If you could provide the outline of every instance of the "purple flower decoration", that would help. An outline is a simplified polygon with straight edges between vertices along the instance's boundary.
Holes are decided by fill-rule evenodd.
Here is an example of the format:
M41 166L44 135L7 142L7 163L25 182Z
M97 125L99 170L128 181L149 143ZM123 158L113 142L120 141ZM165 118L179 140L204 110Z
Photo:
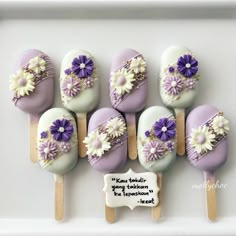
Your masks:
M175 143L173 141L170 141L166 142L166 147L169 151L173 151L175 147Z
M79 57L74 58L72 62L72 72L80 78L86 78L92 75L94 67L94 65L93 61L89 58L86 57L88 56L83 55L79 55Z
M177 70L184 76L188 78L189 78L196 74L198 70L198 61L189 54L185 54L187 55L182 56L178 59L177 66Z
M169 72L172 73L175 71L174 67L170 66L168 69Z
M61 89L62 89L63 94L69 97L73 97L77 95L80 91L81 87L80 89L80 84L78 80L79 79L75 79L71 77L66 78L64 81L63 81Z
M70 121L66 119L62 119L60 120L58 119L54 121L52 126L50 127L50 131L53 136L54 140L68 142L71 137L71 136L73 132L73 127L70 122Z
M153 161L160 159L161 159L162 156L165 151L164 145L161 143L156 142L158 141L151 141L149 142L144 145L144 149L143 150L146 160L146 162Z
M70 75L71 73L71 69L66 69L64 72L65 74Z
M42 160L54 160L58 152L58 148L57 144L52 141L46 141L48 142L44 142L40 144L39 149L39 155Z
M183 90L184 88L184 84L182 80L178 77L174 76L170 76L172 77L167 77L164 82L164 85L163 85L166 92L171 95L176 95L180 94Z
M48 132L44 131L42 133L41 131L40 137L41 135L41 139L43 139L47 137L47 133Z
M150 137L150 131L147 130L145 133L146 138L147 137Z
M158 138L162 140L164 142L169 140L175 137L176 132L175 127L176 129L176 125L174 121L170 119L166 118L161 118L160 120L155 122L153 127L154 129L154 135Z
M193 90L196 86L196 81L197 83L196 79L189 78L189 80L188 78L185 82L185 85L187 90Z
M60 147L62 151L62 152L67 153L70 151L71 147L72 146L68 143L64 142L65 143L62 143Z

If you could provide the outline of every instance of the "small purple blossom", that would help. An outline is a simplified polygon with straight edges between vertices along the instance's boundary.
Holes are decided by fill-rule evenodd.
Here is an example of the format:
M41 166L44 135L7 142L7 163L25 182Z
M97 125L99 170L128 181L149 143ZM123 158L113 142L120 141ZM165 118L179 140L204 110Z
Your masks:
M94 83L94 80L90 77L89 77L85 79L85 86L86 88L90 88L93 87Z
M94 67L94 64L92 60L86 56L84 55L79 55L79 57L74 58L72 62L72 72L80 78L86 78L92 75Z
M146 132L145 130L145 135L146 137L150 137L150 131L148 129Z
M70 151L71 147L71 145L69 143L63 142L60 147L63 153L68 153Z
M168 68L168 70L171 74L172 73L175 71L175 68L171 66Z
M198 61L189 54L188 54L181 56L178 60L177 65L177 69L179 72L179 73L188 78L189 78L196 74L198 70Z
M166 142L166 147L169 151L173 151L175 147L175 142L171 141L167 141L169 142Z
M189 78L189 80L188 78L185 82L185 85L187 90L193 90L196 86L197 83L195 82L197 82L196 79Z
M161 159L161 158L165 151L164 145L163 144L156 141L149 141L151 142L147 142L144 146L144 147L143 151L145 156L146 162L153 161L160 159Z
M64 95L68 96L69 97L73 97L77 95L80 91L80 89L81 89L79 80L72 77L68 77L63 81L61 89Z
M154 129L154 135L158 138L162 140L164 142L169 140L175 137L176 132L175 127L176 129L176 125L174 121L170 119L166 118L161 118L160 120L155 122L153 127Z
M73 132L73 127L70 122L69 120L65 119L60 119L62 120L56 119L58 120L55 120L50 128L50 131L53 136L54 140L68 142L71 137L71 136Z
M178 77L174 76L170 76L172 77L167 77L164 81L164 88L167 93L171 95L176 95L180 94L183 90L184 88L184 84L182 80Z
M68 70L67 68L64 72L66 75L70 75L72 71L71 71L70 67Z
M42 131L40 135L41 139L43 139L47 137L47 133L48 132L44 131L43 132Z
M56 143L52 141L48 141L41 143L39 147L39 155L42 160L54 160L58 152L58 147Z

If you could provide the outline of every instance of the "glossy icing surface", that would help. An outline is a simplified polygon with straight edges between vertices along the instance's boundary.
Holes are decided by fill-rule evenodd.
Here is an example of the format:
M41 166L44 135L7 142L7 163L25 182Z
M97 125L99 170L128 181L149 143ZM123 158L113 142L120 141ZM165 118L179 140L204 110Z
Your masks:
M91 116L88 127L88 136L85 140L86 144L88 148L88 160L91 166L96 170L105 173L113 172L123 167L127 160L127 133L125 121L121 114L117 111L111 108L102 108L98 110ZM118 131L114 133L114 127ZM116 122L118 118L119 122Z
M30 91L28 95L26 94L15 101L15 105L23 111L27 113L37 115L43 112L52 106L54 99L54 69L50 59L46 54L38 50L34 49L30 49L23 52L20 56L15 64L13 73L16 75L15 80L17 79L17 85L19 86L20 80L24 79L21 74L17 73L20 70L27 65L30 66L29 62L36 59L39 55L45 58L45 63L43 66L42 75L37 76L35 72L39 72L35 68L29 69L31 71L26 75L30 77L29 73L33 77L29 79L34 82L34 88ZM33 61L34 66L38 62ZM36 80L38 81L36 84Z
M224 164L227 159L228 149L228 143L227 134L222 135L218 136L223 138L219 140L215 131L214 130L213 124L211 121L208 126L207 122L213 118L219 113L218 109L212 106L208 105L199 106L190 112L187 118L186 123L186 146L187 156L191 163L197 168L204 171L212 172ZM193 154L193 147L190 141L193 135L193 131L200 128L202 129L205 125L208 129L198 134L197 144L202 146L206 148L206 152L203 154L201 153L197 155L198 157L197 159L193 159L196 155ZM202 137L202 134L206 142L201 142L202 140L198 139ZM227 124L228 127L228 121ZM205 145L208 144L208 146Z
M143 109L145 105L146 101L147 93L147 78L146 63L142 55L138 52L132 49L125 49L113 57L112 61L110 73L111 73L110 78L109 86L110 90L110 100L113 107L122 112L128 112L132 113L137 112Z
M38 138L37 136L38 144L39 164L46 170L53 173L63 175L70 171L77 163L78 158L78 154L76 124L73 116L67 110L60 108L52 108L44 113L41 117L39 121L38 128Z
M92 55L88 52L84 50L73 50L66 54L62 61L61 67L60 80L61 96L63 104L66 108L74 112L79 113L86 113L94 109L97 105L99 101L99 83L97 75L97 70L95 61Z
M161 98L164 104L169 107L174 108L184 109L192 106L194 102L198 92L198 83L199 79L198 66L198 62L190 50L184 47L178 46L172 46L165 50L161 57L160 72L160 92Z
M158 106L152 106L144 111L140 117L138 125L138 144L137 142L139 160L141 165L146 169L153 172L157 173L165 171L173 164L176 159L176 156L175 119L173 115L167 108ZM163 122L167 123L161 126L163 119L167 119ZM172 144L169 146L167 145Z

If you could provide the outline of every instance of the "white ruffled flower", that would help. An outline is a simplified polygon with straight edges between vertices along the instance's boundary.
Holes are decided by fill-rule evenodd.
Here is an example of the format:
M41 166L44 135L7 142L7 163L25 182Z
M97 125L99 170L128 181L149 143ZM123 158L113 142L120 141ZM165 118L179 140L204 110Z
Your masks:
M208 130L210 129L206 126L203 126L192 130L191 136L189 140L190 145L193 147L198 154L213 150L213 144L212 144L215 138L215 135Z
M140 72L143 73L146 69L146 63L142 57L136 57L138 58L133 58L131 61L130 65L130 69L132 69L136 75L137 74Z
M87 148L87 155L96 156L101 157L104 153L104 152L109 150L111 147L110 142L109 142L107 134L103 133L99 133L99 131L95 130L96 131L92 131L84 140L83 143L85 143Z
M126 126L123 120L118 117L116 117L107 122L106 129L109 135L114 138L123 135L126 129Z
M219 115L217 116L213 119L212 126L214 130L217 133L215 134L223 135L228 133L229 131L229 122L228 120L224 118L224 116Z
M16 72L17 73L10 76L10 90L14 92L16 96L23 96L28 95L32 92L33 92L35 88L34 75L30 73L28 73L22 70L19 70Z
M133 73L127 71L127 69L123 68L122 69L115 72L111 74L111 87L116 90L116 92L120 95L122 95L126 93L129 93L133 87L133 86L132 82L135 81Z
M29 61L29 65L28 68L38 74L38 73L43 72L46 70L46 61L42 58L38 56L37 56L33 58Z

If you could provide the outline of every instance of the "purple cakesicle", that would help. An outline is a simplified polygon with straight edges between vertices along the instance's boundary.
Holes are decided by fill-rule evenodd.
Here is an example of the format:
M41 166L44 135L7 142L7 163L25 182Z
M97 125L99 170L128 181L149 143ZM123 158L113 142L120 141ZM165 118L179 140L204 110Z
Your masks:
M210 191L215 191L215 188L207 187L215 184L214 175L214 171L224 164L227 159L228 151L228 140L227 136L229 129L229 122L218 109L212 106L208 105L203 105L198 107L191 111L187 118L186 125L186 149L187 157L191 164L195 167L203 171L206 184L207 188L206 195L207 193L207 204L210 200L212 203L208 205L208 218L212 220L216 219L216 207L214 206L215 198L211 199L214 194L210 195Z
M88 135L85 139L84 142L87 148L87 152L88 158L90 165L96 170L105 173L113 172L123 167L127 160L127 130L125 121L122 115L117 111L112 108L103 108L98 110L91 116L88 127Z
M16 107L25 112L29 114L30 122L30 158L33 162L37 162L36 138L37 126L40 114L42 113L52 106L54 99L54 69L50 59L46 54L41 51L35 49L31 49L23 52L18 59L15 64L13 71L13 73L10 78L10 89L13 95L13 101Z
M128 129L128 147L129 155L130 159L136 159L137 155L136 146L136 128L135 113L141 110L145 107L147 95L147 76L146 63L142 55L138 52L132 49L124 49L113 58L111 66L109 86L110 90L110 100L113 107L119 111L124 113L126 118Z

